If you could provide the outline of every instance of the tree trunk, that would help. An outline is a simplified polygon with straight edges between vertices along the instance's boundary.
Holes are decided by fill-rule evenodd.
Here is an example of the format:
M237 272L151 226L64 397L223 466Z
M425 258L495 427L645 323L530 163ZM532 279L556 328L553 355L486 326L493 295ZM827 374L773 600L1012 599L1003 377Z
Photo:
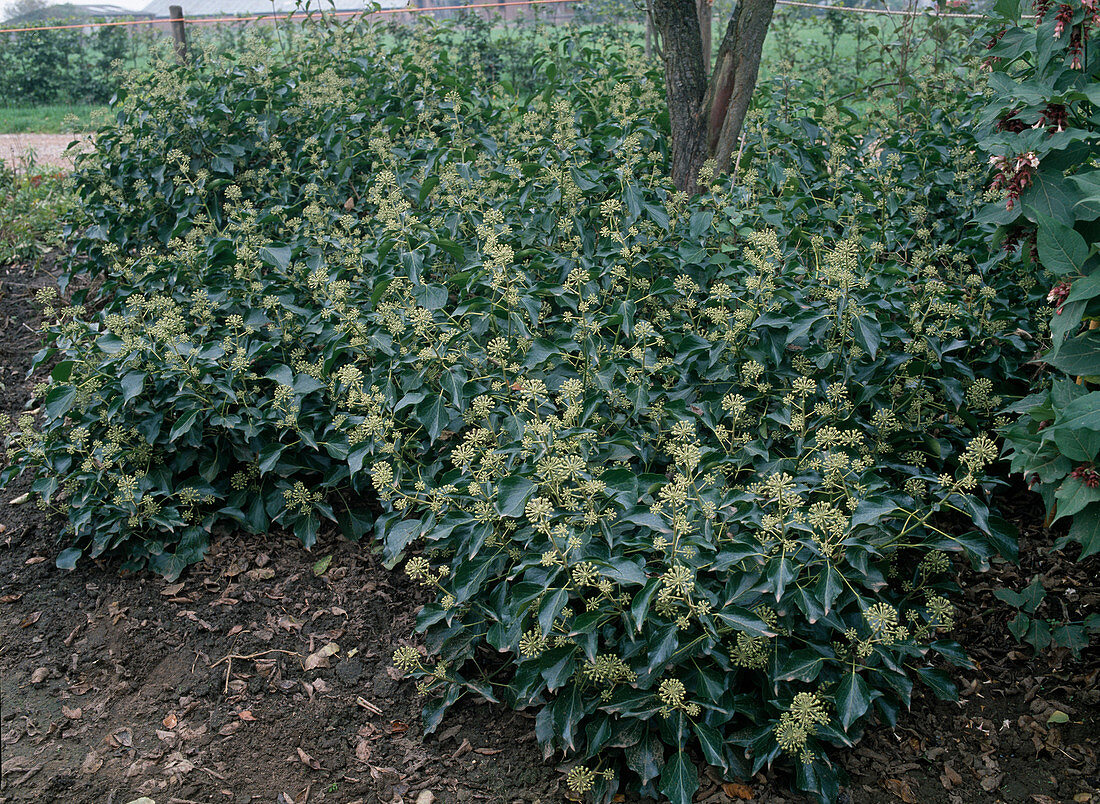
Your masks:
M699 171L708 157L715 160L717 174L729 171L757 80L762 50L775 6L775 0L739 0L729 21L708 81L707 74L709 65L704 59L704 43L696 4L707 0L653 0L654 23L661 37L665 67L666 92L672 131L672 178L677 188L689 193L698 192Z
M654 0L653 7L655 26L660 36L666 85L666 97L669 109L672 139L672 179L677 188L693 194L697 185L699 170L707 157L706 128L703 105L707 92L707 81L702 55L702 42L694 0Z
M646 3L646 7L644 55L647 63L652 56L652 44L654 33L653 15L650 1Z
M705 71L709 71L712 66L712 31L713 27L712 0L696 0L696 9L699 22L702 46L702 55Z

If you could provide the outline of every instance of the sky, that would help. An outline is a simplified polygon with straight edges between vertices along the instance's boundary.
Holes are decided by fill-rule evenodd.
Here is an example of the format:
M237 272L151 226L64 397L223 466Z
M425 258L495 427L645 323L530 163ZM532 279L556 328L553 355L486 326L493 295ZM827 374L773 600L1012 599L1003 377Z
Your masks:
M138 10L146 6L149 0L100 0L100 3L105 4L113 5L133 10ZM10 6L14 4L11 0L0 0L0 19L6 18L8 14ZM66 1L64 0L50 0L51 5ZM78 5L83 4L78 0L73 0L74 4Z

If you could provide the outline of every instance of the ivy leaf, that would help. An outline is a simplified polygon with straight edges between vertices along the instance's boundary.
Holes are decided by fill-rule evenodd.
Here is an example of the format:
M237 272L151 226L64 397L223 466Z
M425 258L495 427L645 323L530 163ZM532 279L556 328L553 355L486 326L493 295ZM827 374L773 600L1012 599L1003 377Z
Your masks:
M144 372L132 371L123 376L120 382L123 390L123 403L125 404L140 395L144 386L146 375Z
M405 519L397 522L391 527L386 530L383 539L383 565L388 570L392 569L398 562L404 550L411 541L420 535L422 526L420 519Z
M539 625L543 635L550 635L554 619L558 616L563 607L569 602L569 592L567 588L561 588L548 593L543 599L539 609L538 618Z
M665 766L660 777L659 789L669 800L673 804L691 804L693 796L698 789L698 775L695 766L687 756L686 751L678 750Z
M182 436L190 432L196 423L201 410L197 409L188 412L181 416L173 426L168 437L168 442L175 442Z
M659 743L654 735L649 731L647 727L643 726L644 731L642 737L632 749L626 752L626 764L632 770L637 773L643 785L648 783L653 779L657 777L660 771L659 760Z
M576 728L585 713L585 709L579 684L574 683L557 696L550 708L552 721L556 735L566 749L572 751L576 749L574 736Z
M427 430L431 442L435 442L448 423L450 418L447 411L447 407L441 395L425 400L416 408L421 422Z
M72 407L78 394L73 386L63 385L52 388L46 397L44 407L49 418L53 420L61 419Z
M721 610L714 612L714 616L727 625L736 629L753 635L771 638L777 634L759 617L746 609L734 606L727 606Z
M957 688L950 678L944 671L937 668L919 667L915 670L922 680L940 700L955 701L958 697Z
M870 705L870 691L866 681L855 672L849 672L843 677L834 694L839 719L845 731L867 711Z
M60 569L71 570L75 569L76 562L81 556L83 551L78 548L70 547L60 552L55 561L56 567Z
M860 316L855 319L855 339L857 344L867 353L871 360L875 359L882 340L881 333L881 326L876 318L865 316Z
M498 492L497 507L502 516L514 518L522 515L527 503L534 494L535 486L533 482L527 478L518 476L509 476L502 479L498 485Z
M818 677L826 658L809 650L798 650L791 654L782 665L777 675L777 679L781 681L800 681L808 683L813 681Z
M259 256L262 262L277 269L282 272L286 272L288 270L292 254L291 247L284 245L269 244L264 246L259 249Z

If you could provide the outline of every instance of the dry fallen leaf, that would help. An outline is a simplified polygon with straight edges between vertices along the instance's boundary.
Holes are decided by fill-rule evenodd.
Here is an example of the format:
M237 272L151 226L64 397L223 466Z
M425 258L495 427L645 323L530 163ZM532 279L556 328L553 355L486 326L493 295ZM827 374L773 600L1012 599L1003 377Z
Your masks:
M288 632L292 630L301 630L303 623L290 616L284 615L279 618L277 625Z
M296 749L299 757L302 763L307 765L315 770L321 770L321 764L299 747Z
M22 593L17 593L15 594L9 594L0 596L0 603L4 604L17 602L19 600L23 597Z
M372 750L367 740L363 739L360 739L357 744L355 750L356 758L361 762L365 763L369 761L372 754Z
M81 770L87 774L93 774L101 768L103 764L103 759L99 757L95 751L91 751L85 758L81 766Z
M501 753L504 749L479 748L475 748L474 752L481 755L493 755Z
M185 585L182 581L178 583L169 585L159 592L162 595L168 597L176 597Z
M312 568L313 574L318 577L323 576L331 564L333 556L329 554L317 561Z
M64 716L71 720L76 720L81 718L82 714L82 709L78 707L76 708L71 708L63 704L62 703L61 709Z
M253 722L257 721L257 719L250 710L242 710L238 715L239 718L244 721Z
M233 626L228 633L227 636L234 636L239 633L243 632L243 626L238 624Z
M907 804L921 804L914 794L908 782L903 779L885 779L882 783L887 790Z
M43 682L48 677L49 673L48 669L44 667L40 667L33 671L30 680L32 684L38 684Z
M43 611L39 610L32 613L22 620L20 626L22 628L27 628L37 623L41 617Z
M987 792L991 792L999 787L1003 779L1004 775L1003 773L999 773L983 777L980 782L981 787Z
M243 573L247 568L247 561L243 563L235 560L230 565L224 572L225 577L233 578Z
M275 577L275 572L272 568L266 567L263 567L251 570L246 573L246 574L250 580L255 581L269 580Z
M25 493L12 499L8 504L14 506L23 504L28 501L30 497L30 493Z
M25 565L33 565L44 562L47 560L45 556L33 556L25 561Z
M110 736L110 740L114 742L117 746L126 747L132 747L133 737L131 729L127 727L123 727L113 732Z
M331 641L315 652L311 654L304 660L303 665L304 669L308 671L324 667L329 667L328 659L340 651L339 645Z
M752 788L746 785L739 783L724 783L721 785L725 795L731 799L738 800L752 800L753 796Z
M170 730L175 728L178 722L177 716L173 713L169 713L162 721L162 723L166 728Z

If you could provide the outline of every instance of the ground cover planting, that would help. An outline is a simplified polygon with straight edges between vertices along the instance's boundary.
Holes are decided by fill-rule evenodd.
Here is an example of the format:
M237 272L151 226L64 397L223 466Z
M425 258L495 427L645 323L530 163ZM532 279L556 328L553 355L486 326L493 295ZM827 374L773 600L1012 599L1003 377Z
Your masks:
M934 80L910 87L879 112L822 102L815 83L787 75L761 87L732 178L704 170L700 196L678 194L668 180L667 114L660 72L599 28L529 37L527 71L472 57L448 27L325 26L273 49L267 41L132 75L74 174L73 257L57 288L39 291L46 343L34 363L49 376L33 391L38 414L16 417L4 480L22 481L66 524L57 566L82 570L104 556L126 570L182 579L225 533L290 534L308 548L336 532L372 545L382 563L423 587L414 639L394 651L393 664L415 680L429 734L465 696L529 712L539 745L566 758L564 784L573 796L651 795L687 803L706 782L705 765L733 783L777 764L795 786L825 802L848 795L835 751L856 745L870 724L902 722L917 690L953 700L950 666L974 668L955 636L960 570L979 573L1017 559L1016 532L991 504L1005 407L1030 391L1027 363L1050 334L1043 305L1049 288L1026 254L996 246L987 161L979 151L975 74L928 62Z
M64 172L37 165L32 157L23 164L17 165L0 161L0 219L0 263L26 260L32 263L61 242L61 232L57 230L58 215L65 215L70 197L63 187Z

